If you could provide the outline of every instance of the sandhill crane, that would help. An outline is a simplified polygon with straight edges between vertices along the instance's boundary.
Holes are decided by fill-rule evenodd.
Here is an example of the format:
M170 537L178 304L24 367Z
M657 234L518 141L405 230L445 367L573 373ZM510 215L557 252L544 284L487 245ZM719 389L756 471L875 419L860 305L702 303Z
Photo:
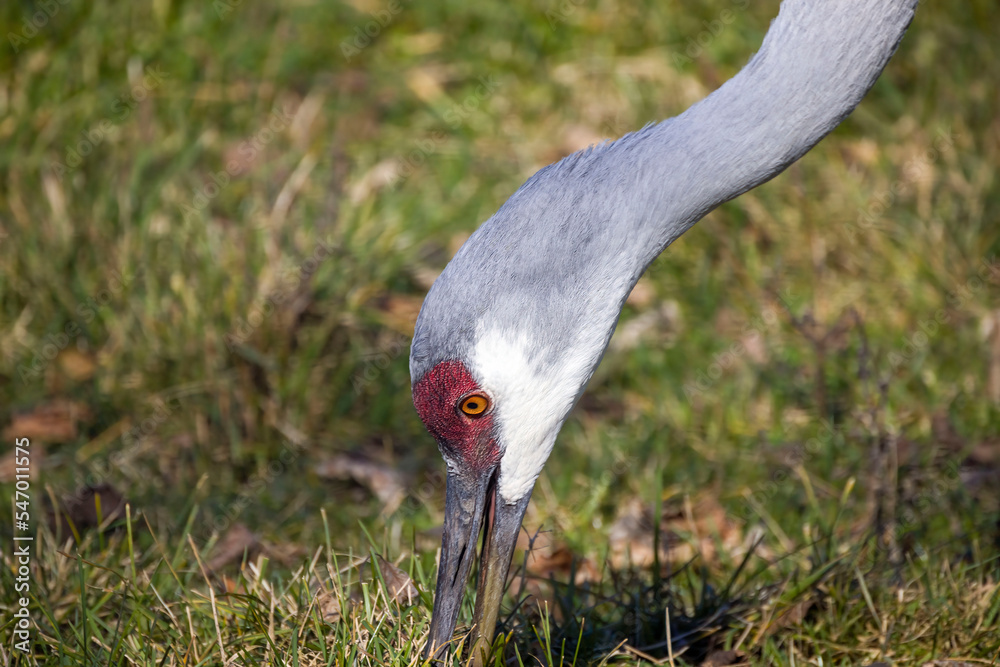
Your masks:
M423 422L436 440L447 465L445 522L427 656L439 657L451 641L479 535L484 532L472 637L473 664L479 664L479 650L492 638L519 528L532 490L563 423L601 360L629 292L654 258L713 208L776 176L833 130L857 105L877 79L902 38L915 10L916 0L785 0L759 51L735 77L682 114L606 144L581 151L537 172L464 244L429 291L418 317L410 355L413 402Z

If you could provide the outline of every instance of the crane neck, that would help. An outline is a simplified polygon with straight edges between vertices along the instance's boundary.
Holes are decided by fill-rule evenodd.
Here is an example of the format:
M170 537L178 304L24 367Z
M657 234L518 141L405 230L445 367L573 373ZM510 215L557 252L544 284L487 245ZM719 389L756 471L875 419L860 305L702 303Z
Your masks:
M506 498L518 498L531 487L566 416L594 372L608 344L628 294L651 262L671 243L715 207L776 176L833 130L865 96L895 51L912 18L917 0L785 0L759 51L733 79L677 117L647 127L611 143L577 153L537 172L465 243L430 290L418 319L409 364L415 382L442 360L463 360L483 386L495 392L508 446L524 452L505 458L500 487Z

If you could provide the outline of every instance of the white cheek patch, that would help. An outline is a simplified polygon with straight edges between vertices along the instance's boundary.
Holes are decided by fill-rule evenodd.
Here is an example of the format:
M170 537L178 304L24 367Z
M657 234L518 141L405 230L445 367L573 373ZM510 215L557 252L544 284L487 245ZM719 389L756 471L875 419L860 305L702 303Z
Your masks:
M529 361L530 340L525 334L493 330L480 332L472 356L472 369L484 388L493 395L502 453L498 489L505 500L514 502L530 492L551 451L560 428L592 371L600 352L571 345L555 363L547 365L544 372Z

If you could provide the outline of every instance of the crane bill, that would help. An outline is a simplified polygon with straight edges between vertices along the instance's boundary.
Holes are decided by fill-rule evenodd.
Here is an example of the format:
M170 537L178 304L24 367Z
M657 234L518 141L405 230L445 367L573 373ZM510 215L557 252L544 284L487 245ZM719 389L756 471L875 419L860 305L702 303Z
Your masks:
M495 467L486 474L476 474L465 471L449 470L447 477L445 515L441 552L434 601L434 606L425 657L434 659L447 653L450 644L465 591L467 581L476 552L476 541L480 532L486 508L487 493L495 490L493 482Z
M472 564L476 554L476 541L482 530L483 540L477 597L470 640L472 664L478 667L493 638L507 576L521 523L530 498L530 493L514 503L508 503L498 496L496 481L497 466L486 471L478 472L450 470L447 478L445 519L431 625L424 657L434 660L442 660L449 650Z

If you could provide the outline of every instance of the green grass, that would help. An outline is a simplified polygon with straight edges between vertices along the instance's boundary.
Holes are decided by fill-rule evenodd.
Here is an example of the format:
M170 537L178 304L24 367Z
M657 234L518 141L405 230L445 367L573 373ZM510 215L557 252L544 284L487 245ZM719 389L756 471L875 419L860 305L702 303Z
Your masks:
M413 316L430 281L462 240L536 170L583 145L678 113L739 70L761 41L778 2L549 3L198 3L160 0L148 3L6 3L0 11L5 42L0 49L0 425L6 454L42 408L71 404L77 417L54 417L32 441L31 511L37 533L30 573L31 650L13 649L16 574L9 522L0 523L0 656L18 665L417 664L429 621L444 491L440 458L410 404L407 356ZM648 664L647 656L668 662L667 615L676 664L696 664L710 652L735 649L751 664L916 664L947 659L1000 663L1000 471L1000 213L997 6L981 0L958 4L924 2L898 53L860 108L829 138L781 177L715 211L655 262L625 313L613 346L563 433L536 488L525 526L549 542L525 578L512 579L505 664ZM675 548L660 565L633 565L614 529L621 508L635 501L661 509ZM85 485L109 484L128 500L130 520L112 515L105 528L49 525L45 511ZM389 507L364 485L319 474L327 458L353 452L403 476L403 496ZM408 572L420 594L410 605L396 600L362 562L375 551ZM245 558L207 567L236 523L256 534ZM2 496L14 498L13 477L2 469Z

